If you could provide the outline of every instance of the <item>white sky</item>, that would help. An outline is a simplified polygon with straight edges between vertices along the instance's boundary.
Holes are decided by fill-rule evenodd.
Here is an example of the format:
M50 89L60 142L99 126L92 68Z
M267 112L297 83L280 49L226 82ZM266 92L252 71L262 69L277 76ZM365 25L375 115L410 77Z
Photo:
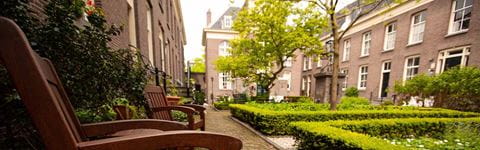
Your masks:
M234 0L233 5L230 0L180 0L181 4L186 35L186 39L187 43L184 48L185 61L191 60L204 54L204 48L202 45L202 33L203 29L206 25L206 12L210 9L212 13L212 22L214 22L231 6L241 7L245 0ZM341 8L355 0L339 0L339 8Z

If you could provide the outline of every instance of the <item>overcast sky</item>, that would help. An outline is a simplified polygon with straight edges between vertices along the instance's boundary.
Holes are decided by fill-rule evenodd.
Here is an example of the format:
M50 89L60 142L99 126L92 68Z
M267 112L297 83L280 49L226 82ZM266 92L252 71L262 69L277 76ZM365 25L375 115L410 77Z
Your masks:
M206 12L210 9L212 13L212 22L214 22L231 6L241 7L245 0L235 0L233 4L228 0L180 0L181 4L186 35L186 39L187 43L185 46L185 61L191 60L204 54L204 48L202 45L202 33L203 29L206 25ZM340 8L355 0L340 0L339 5Z

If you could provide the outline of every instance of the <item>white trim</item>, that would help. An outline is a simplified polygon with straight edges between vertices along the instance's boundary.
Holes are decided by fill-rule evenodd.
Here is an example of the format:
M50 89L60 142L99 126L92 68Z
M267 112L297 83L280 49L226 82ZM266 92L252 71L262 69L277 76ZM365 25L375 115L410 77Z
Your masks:
M344 74L345 74L344 82L342 84L342 91L345 91L348 85L348 71L349 73L348 68L344 68L340 70L342 71L341 72Z
M346 39L348 40L344 40L344 46L343 50L342 61L348 61L350 56L351 47L351 43L350 39Z
M219 44L218 49L218 55L221 56L229 56L230 54L229 50L230 48L228 41L223 41Z
M219 83L219 87L217 87L221 90L231 90L232 88L232 83L231 78L229 73L219 73L218 79Z
M471 25L471 21L472 17L471 16L467 19L465 19L463 14L465 11L465 10L473 7L473 0L472 1L472 5L468 6L467 7L464 0L464 4L462 8L458 10L455 10L455 5L456 7L457 0L453 0L452 3L450 18L448 31L448 35L451 35L459 33L468 31L468 27L467 29L461 29L463 24L463 21L468 20L469 20L469 26ZM457 31L454 27L455 23L454 21L455 13L458 12L462 12L462 18L459 25L460 29L458 30ZM470 13L473 14L472 11L473 11L472 9Z
M462 67L466 66L468 62L467 57L469 57L471 50L470 46L465 46L463 47L459 47L446 50L440 51L438 55L437 61L436 74L441 73L444 71L445 67L445 59L456 57L462 57L460 67ZM460 50L463 52L456 54L454 54L450 55L449 52L458 51Z
M228 40L233 39L238 35L234 34L226 34L222 33L224 34L220 33L207 33L206 36L207 39L221 39Z
M362 44L360 56L362 57L364 56L368 56L369 54L369 52L371 48L372 43L371 45L372 40L371 39L372 35L371 31L369 31L362 34ZM368 43L368 47L367 49L367 44L365 43Z
M137 37L136 29L136 25L135 10L135 6L133 0L127 0L128 6L128 26L129 40L129 44L135 47L137 47L137 40L136 35Z
M406 2L398 4L393 4L389 7L385 7L377 11L370 13L363 17L359 19L345 35L344 37L347 37L351 35L362 31L372 26L377 24L382 23L387 20L389 20L398 16L404 14L409 11L413 10L431 2L435 1L433 0L410 0Z
M150 4L147 4L146 16L147 20L147 36L148 54L148 58L153 67L154 66L155 66L154 46L153 43L153 33L152 16L153 18L152 10L152 6L151 8Z
M414 56L410 56L405 59L404 67L403 80L404 81L408 80L406 79L408 78L412 78L418 74L420 72L419 69L421 61L420 58L420 55L416 55ZM417 73L416 73L412 75L408 75L407 73L409 68L410 69L414 69L417 68ZM415 60L413 60L412 65L413 66L409 66L408 61L410 59L414 59L416 58L420 59L418 60L418 65L415 65Z
M368 72L368 65L363 65L359 67L358 79L357 88L360 90L365 90L367 86ZM362 68L363 68L366 67L365 72L362 72ZM365 75L365 80L362 80L362 75ZM364 86L362 86L362 82L365 82Z
M383 51L387 51L392 50L395 48L396 32L396 28L397 28L396 22L393 22L385 26L385 30L384 41ZM392 30L392 31L389 32L389 29L391 26ZM389 43L389 42L393 42L394 43ZM393 45L388 45L391 44ZM392 47L389 47L390 46Z
M224 16L223 18L222 25L222 29L229 29L231 28L233 23L232 18L232 16Z
M383 61L381 67L380 78L379 87L379 91L378 98L381 98L382 91L383 79L383 75L384 73L388 73L391 72L391 65L392 61L390 60L386 60L388 61ZM388 67L384 66L388 63L389 63L389 66Z
M426 21L426 11L421 11L411 16L411 22L409 36L408 45L411 45L423 42L424 35L425 31ZM415 19L418 15L419 19L419 22L415 23ZM415 39L414 36L418 36L415 41Z

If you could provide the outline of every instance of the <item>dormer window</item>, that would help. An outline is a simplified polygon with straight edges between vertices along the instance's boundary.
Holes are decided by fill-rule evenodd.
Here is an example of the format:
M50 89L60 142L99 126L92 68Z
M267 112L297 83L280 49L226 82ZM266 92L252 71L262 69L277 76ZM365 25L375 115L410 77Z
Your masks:
M224 16L223 24L223 28L231 28L232 26L232 16Z

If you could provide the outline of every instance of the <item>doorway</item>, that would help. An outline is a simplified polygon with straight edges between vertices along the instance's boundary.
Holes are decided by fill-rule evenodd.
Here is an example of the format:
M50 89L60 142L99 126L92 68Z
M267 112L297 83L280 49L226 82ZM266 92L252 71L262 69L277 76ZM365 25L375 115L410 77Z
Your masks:
M388 90L390 77L391 67L391 61L387 61L382 64L381 78L380 83L380 89L379 96L380 98L384 98L388 96Z

